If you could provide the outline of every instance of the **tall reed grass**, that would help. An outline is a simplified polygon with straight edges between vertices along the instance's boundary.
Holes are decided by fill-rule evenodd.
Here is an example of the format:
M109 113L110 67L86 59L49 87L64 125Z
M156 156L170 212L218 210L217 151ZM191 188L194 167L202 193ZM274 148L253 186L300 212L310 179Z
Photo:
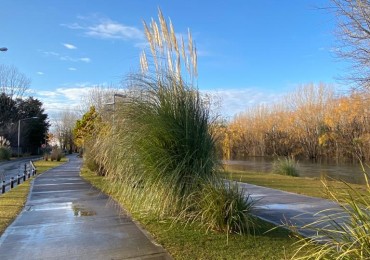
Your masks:
M283 160L279 158L273 163L273 173L284 175L292 176L295 177L299 177L298 164L293 158L286 158Z
M343 192L339 190L334 190L328 186L325 181L324 184L326 190L333 200L337 202L343 210L343 212L330 214L313 223L309 224L304 228L316 230L317 235L310 238L302 238L299 242L300 246L296 255L292 258L297 259L370 259L370 186L367 174L363 166L364 176L366 180L367 188L365 194L359 192L348 184L347 185L349 189L346 193L346 198L343 202ZM299 252L305 252L305 257L294 258Z
M216 177L215 169L220 165L215 150L215 140L210 133L210 121L209 112L204 105L198 91L169 77L164 81L141 76L134 80L141 89L141 97L131 96L129 102L120 107L115 117L114 132L109 141L105 138L95 146L103 152L96 155L103 161L111 177L127 183L129 187L134 187L129 192L136 202L141 202L147 206L157 202L156 208L161 212L166 212L170 210L182 209L193 192L201 188L204 182L212 182ZM140 196L144 190L146 196Z
M210 116L209 105L203 99L198 90L193 84L196 73L196 50L189 31L187 50L182 37L179 45L172 23L168 27L161 12L159 11L160 26L153 20L149 27L144 23L146 36L149 43L154 66L149 66L145 52L141 57L142 72L129 77L130 86L123 102L116 103L111 128L107 128L97 136L91 152L94 160L109 178L116 184L111 192L116 193L131 211L179 220L200 222L212 229L240 233L249 232L251 225L248 216L251 204L237 188L224 186L217 172L221 163L216 152L216 141L211 128L214 119ZM188 72L191 83L187 84L181 75L185 70L181 69L181 64ZM154 67L154 72L150 73L149 67Z

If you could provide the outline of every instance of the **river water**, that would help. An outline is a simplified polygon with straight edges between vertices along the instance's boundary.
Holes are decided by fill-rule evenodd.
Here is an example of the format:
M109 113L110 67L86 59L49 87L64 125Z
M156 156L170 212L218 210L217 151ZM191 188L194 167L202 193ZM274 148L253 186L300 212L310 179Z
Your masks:
M319 162L320 163L303 160L298 162L298 169L300 177L304 177L319 178L322 176L327 176L334 179L341 180L345 181L349 183L361 184L365 184L365 179L360 164L352 163ZM234 170L255 172L268 173L272 173L273 163L273 159L264 157L250 157L244 160L235 160L223 161L226 170ZM366 172L370 173L370 169L368 167Z

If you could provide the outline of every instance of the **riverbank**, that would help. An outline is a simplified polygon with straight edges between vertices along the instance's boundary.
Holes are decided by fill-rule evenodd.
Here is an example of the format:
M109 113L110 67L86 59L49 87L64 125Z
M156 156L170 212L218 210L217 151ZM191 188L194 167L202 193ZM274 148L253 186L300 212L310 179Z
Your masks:
M296 168L300 177L317 178L319 179L323 176L338 180L342 180L352 184L367 184L363 176L363 170L361 164L357 161L343 161L323 160L315 162L315 161L305 159L296 160L295 168ZM275 157L266 157L263 156L259 157L247 157L242 160L227 160L223 161L223 168L227 171L234 171L251 172L267 174L272 173L274 169L274 164L278 159ZM280 158L284 160L286 158L282 157Z
M325 189L324 190L323 180L319 178L299 177L295 177L289 176L270 173L261 173L257 172L229 170L224 172L223 176L228 179L276 189L295 193L320 198L329 199L330 197ZM334 190L339 191L342 195L338 197L347 196L351 190L347 184L343 182L327 179L328 187ZM350 185L357 191L361 193L366 193L366 185L354 184Z

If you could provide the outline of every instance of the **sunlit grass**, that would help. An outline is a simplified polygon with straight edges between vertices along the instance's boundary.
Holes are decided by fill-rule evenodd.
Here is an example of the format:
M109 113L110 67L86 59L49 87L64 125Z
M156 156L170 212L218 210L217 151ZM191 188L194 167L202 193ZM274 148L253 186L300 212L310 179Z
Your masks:
M13 221L23 208L26 202L27 198L30 188L30 182L34 177L30 179L26 180L26 182L22 183L11 190L1 195L0 196L0 234L2 234L5 230ZM33 162L37 169L38 174L40 174L47 170L58 166L66 161L66 158L63 158L61 162L57 162L43 161L41 160Z
M31 182L27 181L21 184L10 191L9 191L4 194L0 195L0 234L2 234L8 225L10 225L12 222L22 209L26 201L29 191L30 187L30 183Z
M52 161L38 160L34 162L34 166L35 165L37 169L37 173L39 174L44 172L45 171L58 166L66 162L67 162L68 159L65 157L63 157L60 162L56 161Z
M252 184L276 189L295 193L310 196L328 199L331 197L327 192L323 186L321 179L317 178L299 177L294 177L283 175L268 173L262 173L242 171L228 170L226 166L226 172L222 173L224 177L233 180ZM330 180L326 183L332 189L344 192L347 191L351 193L351 189L345 184L339 181ZM352 187L362 194L366 194L366 185L353 184ZM343 196L339 195L339 199Z

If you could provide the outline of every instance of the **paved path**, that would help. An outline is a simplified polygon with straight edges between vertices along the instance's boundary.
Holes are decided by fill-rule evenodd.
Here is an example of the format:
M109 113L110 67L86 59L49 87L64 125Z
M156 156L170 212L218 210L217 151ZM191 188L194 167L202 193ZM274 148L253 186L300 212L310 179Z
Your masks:
M309 236L313 235L317 233L316 228L331 228L326 216L336 214L338 223L345 221L348 217L341 207L333 201L301 195L269 188L238 182L239 186L245 189L255 203L255 207L254 214L259 217L269 222L279 225L289 224L287 225L295 226L302 235ZM319 220L327 220L312 226L315 227L311 230L307 228L303 229L301 227Z
M165 259L171 259L162 247L156 244L131 220L120 206L113 202L108 197L97 190L79 176L79 169L82 161L75 157L70 157L70 161L39 176L35 180L25 208L13 223L0 238L0 260L17 259L21 260L28 259Z

